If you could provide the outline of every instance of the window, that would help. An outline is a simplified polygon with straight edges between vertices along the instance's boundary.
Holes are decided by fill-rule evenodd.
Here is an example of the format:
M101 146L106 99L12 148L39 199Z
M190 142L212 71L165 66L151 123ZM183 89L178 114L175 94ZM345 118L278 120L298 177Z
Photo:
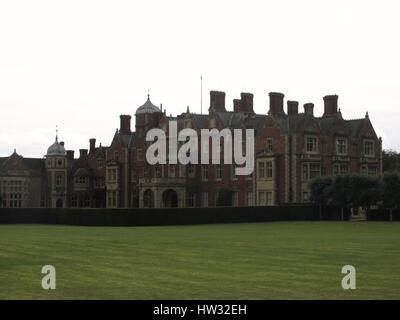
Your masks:
M108 192L108 207L112 208L116 208L117 206L117 195L116 191L111 191L113 192Z
M56 178L56 185L57 187L62 186L63 182L63 178L62 175L57 175Z
M156 167L155 165L155 176L156 178L160 178L161 176L161 168L158 164Z
M202 180L208 180L208 165L202 165L201 169L202 171Z
M309 153L317 153L318 151L318 141L317 137L307 136L306 139L306 152Z
M272 160L268 160L266 161L259 161L258 164L258 178L261 179L271 179L273 176L273 164Z
M265 177L265 163L263 162L259 162L259 168L258 172L259 176L259 179L264 179Z
M87 185L89 181L87 177L77 176L79 177L75 177L75 183L78 184L83 185Z
M84 201L84 202L83 206L86 207L90 207L90 200L89 196L85 196Z
M333 175L337 175L346 174L348 171L348 165L346 164L335 164L333 167Z
M112 160L118 161L119 159L119 155L118 151L114 151L114 159Z
M273 204L272 197L272 192L266 192L266 203L267 205L271 205Z
M45 207L45 195L46 194L42 193L40 199L40 207Z
M94 184L95 188L104 188L105 184L104 182L104 178L100 177L95 177L94 180Z
M261 191L259 193L258 201L259 205L265 205L266 203L265 192Z
M321 167L319 163L304 163L303 166L303 180L308 180L312 179L321 175Z
M266 161L266 178L272 178L273 174L272 163L272 161Z
M268 153L272 153L273 151L273 139L271 138L267 138L267 140L266 149Z
M336 153L339 155L346 155L347 153L347 139L345 138L337 138L336 141Z
M71 206L73 207L77 207L78 205L77 196L75 195L73 195L71 199Z
M239 201L237 200L239 200L238 193L237 191L234 191L232 195L232 206L237 206L239 205Z
M258 196L258 204L262 206L263 205L273 205L273 193L270 191L259 191Z
M217 180L221 180L222 178L222 169L220 164L218 164L215 166L216 174L216 178Z
M375 166L369 166L368 169L368 175L377 175L377 167Z
M6 178L0 178L0 207L8 207L17 208L26 207L27 203L26 203L29 198L28 196L29 182L25 180L10 180Z
M309 192L303 192L303 202L309 202Z
M210 128L215 128L216 126L216 119L214 118L213 117L210 121Z
M117 181L117 169L115 168L109 168L108 171L108 182L112 183L116 183Z
M193 194L189 194L187 201L188 205L188 207L194 207L195 203L195 194L191 193Z
M377 168L376 166L372 166L364 165L362 166L361 167L361 173L363 174L372 175L370 176L377 175Z
M99 156L96 160L97 162L97 166L98 168L102 168L103 164L103 159L100 157Z
M202 192L202 203L203 207L208 207L208 192Z
M169 165L169 176L171 177L175 177L175 165Z
M364 155L367 156L373 156L374 154L374 142L372 141L366 140L368 141L364 141Z
M253 204L253 192L249 191L246 194L246 202L247 206L252 206Z

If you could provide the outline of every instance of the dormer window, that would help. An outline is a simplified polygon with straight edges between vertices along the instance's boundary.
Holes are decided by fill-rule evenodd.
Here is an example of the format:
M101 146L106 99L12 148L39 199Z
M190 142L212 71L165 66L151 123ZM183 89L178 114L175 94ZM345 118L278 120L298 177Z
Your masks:
M103 159L100 157L99 157L95 160L97 160L97 166L98 168L102 168L103 166Z
M363 152L364 156L370 157L374 156L374 141L370 140L365 140L363 144Z
M271 138L267 138L266 145L266 150L268 153L272 153L273 151L273 139Z
M306 136L306 152L309 153L317 153L318 151L318 138L314 136Z
M211 128L215 128L216 126L216 119L214 118L213 117L210 121L210 126Z
M348 151L347 150L347 139L342 137L336 139L336 153L339 155L347 155Z

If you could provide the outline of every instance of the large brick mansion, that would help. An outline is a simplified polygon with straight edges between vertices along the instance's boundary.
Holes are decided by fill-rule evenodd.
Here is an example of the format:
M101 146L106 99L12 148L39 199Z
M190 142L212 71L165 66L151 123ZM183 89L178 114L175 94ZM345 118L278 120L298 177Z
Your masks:
M149 99L135 111L135 131L131 127L131 115L120 115L120 128L115 133L110 146L96 146L96 139L90 139L89 149L81 149L77 158L72 150L66 150L63 142L56 140L48 149L44 158L25 158L15 152L8 157L0 158L0 207L106 207L110 208L192 206L203 207L221 205L244 206L307 202L309 198L308 181L316 176L333 175L349 172L356 172L372 175L382 174L382 140L378 138L367 114L361 119L343 120L338 104L338 95L324 96L324 112L322 117L315 117L313 103L304 104L304 110L299 111L299 104L295 101L287 101L287 108L285 113L283 93L269 92L269 110L264 114L256 114L253 110L253 94L242 93L240 99L233 99L233 112L225 109L225 92L211 91L209 114L194 114L189 110L175 117L166 115L161 106L157 107ZM146 132L152 128L160 128L167 131L169 120L176 120L179 128L191 128L198 131L203 128L255 129L255 163L253 175L247 176L235 176L234 165L223 164L195 165L148 165L145 156L149 142L145 142Z

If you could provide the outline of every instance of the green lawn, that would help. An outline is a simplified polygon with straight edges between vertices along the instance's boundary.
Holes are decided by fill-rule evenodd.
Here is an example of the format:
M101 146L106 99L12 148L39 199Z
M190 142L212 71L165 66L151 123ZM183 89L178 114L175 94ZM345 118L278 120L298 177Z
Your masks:
M30 225L0 225L0 299L400 299L400 223L360 222L281 222L269 223L183 226L151 227L86 227ZM343 290L341 286L341 267L346 264L355 265L357 272L357 290ZM46 291L41 288L41 267L48 264L55 265L57 273L57 289Z

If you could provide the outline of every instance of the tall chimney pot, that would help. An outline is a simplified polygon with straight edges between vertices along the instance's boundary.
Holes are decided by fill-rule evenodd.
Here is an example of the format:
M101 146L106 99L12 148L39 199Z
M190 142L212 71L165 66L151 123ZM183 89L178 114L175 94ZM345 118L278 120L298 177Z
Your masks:
M324 112L323 116L329 116L333 115L337 113L338 105L338 95L326 95L328 96L324 96L323 101L324 99Z
M217 91L210 91L210 109L212 108L216 110L221 112L226 111L225 106L225 92Z
M298 113L298 105L299 105L298 101L287 101L287 111L288 115L297 115Z
M268 113L270 114L281 115L285 114L283 108L283 103L284 95L283 93L275 92L271 92L269 93L270 103L270 108Z

